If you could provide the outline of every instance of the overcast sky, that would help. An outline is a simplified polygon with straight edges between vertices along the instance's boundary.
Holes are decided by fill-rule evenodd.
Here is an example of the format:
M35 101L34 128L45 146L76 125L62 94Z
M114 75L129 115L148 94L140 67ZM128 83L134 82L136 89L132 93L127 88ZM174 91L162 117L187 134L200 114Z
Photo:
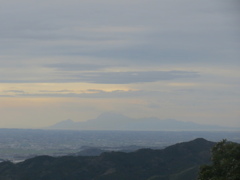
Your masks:
M157 117L161 119L173 119L208 124L214 124L228 126L240 126L240 20L240 4L238 0L201 0L197 1L189 0L49 0L0 0L0 124L0 128L34 128L47 126L66 119L71 119L75 121L83 121L94 118L104 112L117 112L134 118L145 117Z

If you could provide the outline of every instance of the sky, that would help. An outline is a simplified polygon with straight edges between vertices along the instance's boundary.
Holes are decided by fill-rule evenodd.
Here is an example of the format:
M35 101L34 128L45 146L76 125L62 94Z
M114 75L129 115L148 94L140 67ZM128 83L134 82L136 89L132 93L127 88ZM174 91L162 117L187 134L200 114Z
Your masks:
M203 0L199 1L185 0L74 0L0 0L0 128L36 128L48 126L67 119L71 119L75 121L84 121L95 118L105 112L113 112L123 114L132 118L154 117L206 124L240 127L240 26L239 22L240 0Z

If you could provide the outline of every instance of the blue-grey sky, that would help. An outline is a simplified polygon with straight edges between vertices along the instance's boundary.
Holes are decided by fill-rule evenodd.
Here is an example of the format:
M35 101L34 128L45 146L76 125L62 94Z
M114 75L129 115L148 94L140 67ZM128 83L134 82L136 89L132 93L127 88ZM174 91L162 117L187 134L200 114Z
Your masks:
M199 1L183 0L127 0L44 0L40 1L32 0L0 0L0 112L1 116L0 128L34 128L46 126L67 119L71 119L75 121L83 121L94 118L104 112L110 111L120 113L134 118L154 116L163 119L173 119L208 124L214 124L232 126L240 126L240 27L239 21L240 3L236 0L203 0Z

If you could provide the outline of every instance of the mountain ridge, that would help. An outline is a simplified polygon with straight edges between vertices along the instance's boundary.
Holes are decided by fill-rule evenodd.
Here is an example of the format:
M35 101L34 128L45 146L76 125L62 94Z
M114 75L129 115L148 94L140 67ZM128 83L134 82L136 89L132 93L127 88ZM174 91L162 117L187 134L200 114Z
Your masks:
M149 131L154 130L174 130L172 131L179 130L239 130L240 128L224 127L216 125L210 125L200 124L192 122L188 122L180 121L173 119L165 119L163 120L155 117L143 118L132 118L125 116L121 114L114 113L110 112L112 113L105 113L101 114L96 118L81 122L75 122L69 119L55 124L51 126L47 127L47 129L54 129L77 130L131 130Z
M127 153L125 152L105 152L98 156L66 156L60 157L40 156L26 160L20 163L14 164L10 162L4 162L0 163L0 179L3 180L7 179L10 180L66 180L64 179L73 180L113 180L130 180L134 179L141 180L166 180L170 179L183 180L189 180L196 179L200 165L210 163L210 156L211 158L210 150L216 143L199 138L188 142L179 143L160 150L146 149L141 149L134 152Z

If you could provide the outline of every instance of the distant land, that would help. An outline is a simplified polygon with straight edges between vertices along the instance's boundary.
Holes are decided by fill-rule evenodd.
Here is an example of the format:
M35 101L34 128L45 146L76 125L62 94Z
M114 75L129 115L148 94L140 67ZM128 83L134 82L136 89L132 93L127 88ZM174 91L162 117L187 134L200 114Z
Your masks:
M107 112L109 113L104 113L94 119L89 120L82 122L75 122L69 119L55 124L51 126L47 127L47 129L80 130L116 130L139 131L158 131L162 130L171 131L177 131L181 130L186 131L225 131L240 130L240 128L236 127L226 127L215 125L198 124L193 122L185 122L172 119L161 120L161 119L155 117L143 118L131 118L118 113Z

